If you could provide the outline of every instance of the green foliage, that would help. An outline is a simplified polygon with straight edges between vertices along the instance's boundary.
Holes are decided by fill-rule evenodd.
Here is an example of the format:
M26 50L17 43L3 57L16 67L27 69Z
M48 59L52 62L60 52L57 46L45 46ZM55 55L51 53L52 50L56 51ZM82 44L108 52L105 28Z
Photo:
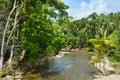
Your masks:
M17 61L17 58L21 55L22 50L26 50L25 59L31 62L35 62L33 61L38 58L41 59L46 58L49 56L51 56L58 52L59 50L65 46L65 42L64 29L62 28L68 24L62 23L66 21L66 23L69 22L68 13L67 15L66 9L68 9L68 6L64 4L61 0L16 0L16 5L20 5L23 2L22 6L19 11L19 13L17 19L18 22L16 27L13 33L14 33L10 39L10 44L9 42L8 47L12 45L14 40L14 46L15 44L14 51L14 56ZM0 27L0 38L1 38L4 28L8 15L13 7L14 0L2 0L0 6L1 13L0 14L0 23L2 24ZM14 20L14 18L17 11L20 6L18 6L13 12L13 13L10 18L10 24L9 24L6 36L6 41L12 30L15 18ZM54 26L55 23L58 26ZM10 48L9 51L10 53ZM1 40L0 42L2 42ZM9 57L8 55L7 57ZM61 25L63 26L60 26Z
M70 23L68 26L67 40L67 45L72 46L69 48L77 48L86 47L86 43L88 38L88 36L86 32L87 28L86 29L87 24L85 23L87 23L87 19L84 19L84 18L80 20L76 20Z
M67 46L69 46L71 48L78 48L89 47L93 47L93 50L96 52L97 56L99 52L101 54L99 54L101 57L107 55L105 56L109 56L113 61L113 59L119 61L118 59L120 58L119 56L120 54L119 55L120 46L119 48L120 42L120 36L118 36L120 33L119 34L120 26L120 20L119 22L120 16L120 12L116 13L111 13L107 15L102 14L100 15L96 15L98 14L94 13L85 18L83 18L79 20L77 20L71 21L69 25L68 26L68 30L66 35L67 37L66 43L67 41Z
M61 0L25 0L25 2L23 6L20 10L18 17L18 20L17 27L14 32L15 35L12 35L9 45L10 47L15 39L15 51L14 57L18 59L18 55L15 54L20 54L23 49L26 51L25 58L31 62L38 58L42 59L55 54L61 49L65 47L74 48L81 48L91 46L89 47L94 47L94 51L96 52L96 56L93 60L93 62L94 62L98 61L97 57L103 57L105 53L105 55L109 56L112 60L116 61L120 61L120 12L116 13L111 13L107 15L102 14L100 15L96 15L98 14L94 13L85 18L83 18L79 20L71 20L70 22L71 17L68 17L68 15L66 11L69 7L64 4ZM2 0L0 6L1 11L0 16L1 25L0 28L0 36L1 38L8 14L12 8L13 4L13 0ZM14 18L16 11L12 14L10 21L9 27L7 31L7 32L6 41L10 33L14 23ZM17 0L17 4L19 5L23 0Z
M65 5L59 0L46 0L48 1L39 0L33 1L35 0L29 0L26 2L26 6L21 10L21 14L20 15L25 17L26 18L21 18L21 21L19 21L23 23L21 25L20 32L20 36L21 42L24 46L24 48L27 52L26 56L27 56L29 61L33 62L36 58L45 58L49 56L51 56L56 53L63 47L64 47L65 43L65 39L63 35L62 34L62 29L58 22L61 20L62 22L67 16L67 15L66 11L65 11L68 7ZM53 21L56 20L56 22ZM25 22L22 22L23 20ZM55 23L56 25L56 26L54 25Z
M6 74L2 71L0 71L0 77L4 75Z
M116 39L113 40L114 37L116 37L115 33L112 34L108 36L105 34L107 34L107 30L105 30L103 37L99 38L100 37L93 39L89 39L88 42L89 42L95 47L93 47L97 57L96 57L94 58L92 58L92 62L95 62L97 60L95 59L98 58L98 60L103 58L107 55L106 51L107 53L108 47L115 48L116 48L116 44L115 43Z
M59 38L55 38L52 42L53 46L57 46L55 47L56 51L56 52L60 50L60 49L64 47L65 43L65 38L57 37Z
M107 52L108 54L107 55L111 60L115 62L119 62L120 60L120 32L119 31L115 32L112 36L111 34L110 38L113 37L112 40L112 42L113 40L115 44L116 42L116 48L109 48Z
M93 57L90 61L92 63L100 62L99 61L99 57L97 55Z

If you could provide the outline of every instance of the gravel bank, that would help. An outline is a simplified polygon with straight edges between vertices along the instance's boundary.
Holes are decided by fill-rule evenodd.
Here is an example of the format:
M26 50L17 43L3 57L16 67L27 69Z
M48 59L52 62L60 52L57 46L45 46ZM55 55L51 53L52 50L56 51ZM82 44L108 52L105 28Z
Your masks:
M100 76L96 79L93 80L120 80L120 75L116 74L111 74L113 75L104 76Z

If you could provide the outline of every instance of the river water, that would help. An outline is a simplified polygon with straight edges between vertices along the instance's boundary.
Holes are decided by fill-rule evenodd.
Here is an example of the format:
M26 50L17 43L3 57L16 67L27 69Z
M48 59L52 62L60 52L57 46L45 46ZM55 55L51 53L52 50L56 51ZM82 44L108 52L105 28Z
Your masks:
M62 56L64 57L59 58L55 58L55 61L51 62L50 64L43 74L44 75L43 77L45 78L41 79L38 77L35 79L33 80L93 80L93 75L96 70L95 69L88 61L89 61L89 57L88 54L87 54L83 52L73 52L73 53Z

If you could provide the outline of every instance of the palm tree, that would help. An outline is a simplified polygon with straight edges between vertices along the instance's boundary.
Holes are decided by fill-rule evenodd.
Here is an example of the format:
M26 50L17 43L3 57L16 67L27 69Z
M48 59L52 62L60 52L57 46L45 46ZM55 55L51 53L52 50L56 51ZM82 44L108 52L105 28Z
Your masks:
M91 60L94 63L98 62L99 63L99 66L98 69L102 74L105 74L106 71L105 71L105 69L103 69L104 67L101 69L102 66L101 66L101 63L100 63L102 59L104 59L105 58L105 52L107 51L107 48L109 45L110 47L116 47L116 45L115 43L114 40L113 40L114 36L116 36L114 33L108 36L107 36L107 30L104 31L103 37L100 37L98 36L95 39L89 39L88 42L90 42L93 45L93 47L96 54L95 57ZM105 61L104 61L105 64ZM104 71L103 71L104 70Z

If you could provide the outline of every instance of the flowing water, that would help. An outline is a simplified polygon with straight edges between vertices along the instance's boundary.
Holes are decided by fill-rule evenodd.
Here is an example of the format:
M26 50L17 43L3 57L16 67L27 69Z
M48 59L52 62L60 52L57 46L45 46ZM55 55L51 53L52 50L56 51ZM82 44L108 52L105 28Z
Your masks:
M89 60L88 54L80 52L73 52L75 53L68 54L60 58L55 58L55 61L51 63L50 64L44 73L43 72L44 77L45 78L41 79L37 77L36 79L33 80L93 80L93 75L95 71L95 68L88 62Z

